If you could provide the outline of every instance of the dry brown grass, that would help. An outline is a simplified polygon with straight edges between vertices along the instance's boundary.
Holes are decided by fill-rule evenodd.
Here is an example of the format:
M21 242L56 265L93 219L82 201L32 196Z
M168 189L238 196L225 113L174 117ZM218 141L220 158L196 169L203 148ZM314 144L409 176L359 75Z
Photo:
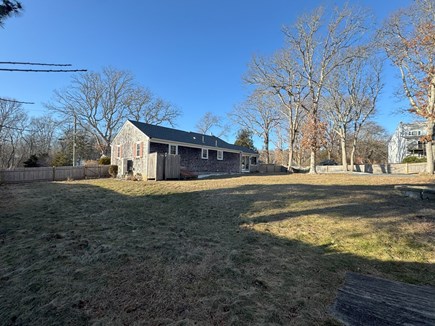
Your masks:
M283 324L316 325L335 324L327 312L346 271L357 271L413 283L435 285L435 203L403 197L392 189L394 184L433 184L435 180L430 177L353 176L354 175L262 175L190 181L142 182L104 180L0 186L0 325L29 324L36 325L59 324L113 324L178 325L203 324L210 325Z

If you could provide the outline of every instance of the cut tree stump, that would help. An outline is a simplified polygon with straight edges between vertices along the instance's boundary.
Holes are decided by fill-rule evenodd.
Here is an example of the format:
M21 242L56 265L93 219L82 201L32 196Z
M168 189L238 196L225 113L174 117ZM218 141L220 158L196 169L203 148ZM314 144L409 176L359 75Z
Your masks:
M360 274L349 272L346 275L344 284L338 291L336 299L331 308L331 312L333 316L344 324L353 326L386 325L420 325L435 326L435 288L430 286L421 286L408 284Z

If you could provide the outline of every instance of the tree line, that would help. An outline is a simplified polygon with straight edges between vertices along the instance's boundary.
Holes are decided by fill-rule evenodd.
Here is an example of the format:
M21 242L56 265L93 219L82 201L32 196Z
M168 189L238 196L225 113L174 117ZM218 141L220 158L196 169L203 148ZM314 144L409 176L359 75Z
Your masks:
M169 102L155 95L148 89L135 83L133 75L129 72L117 70L113 68L105 68L100 72L90 72L74 76L71 83L67 88L60 90L55 90L52 100L44 104L48 113L44 116L36 118L30 118L23 108L22 104L11 99L0 99L0 168L11 168L21 165L33 156L33 160L37 157L40 165L72 165L72 153L75 146L77 163L87 160L96 160L103 156L110 156L110 145L113 138L127 119L136 120L158 125L165 124L174 125L176 119L180 114L180 110Z
M384 62L387 57L399 69L403 86L402 93L410 102L410 111L427 120L426 150L428 154L428 172L433 172L432 142L435 119L434 109L435 93L435 29L434 25L435 9L434 0L416 0L410 8L400 10L389 17L380 28L376 27L370 14L362 9L348 5L329 11L319 7L310 14L304 14L291 26L281 29L285 40L284 46L269 57L253 56L243 80L250 86L252 91L248 98L234 109L230 116L235 123L254 132L263 140L264 161L269 162L271 154L269 150L272 135L277 134L275 147L282 152L283 147L287 148L287 163L290 171L293 165L301 162L302 153L309 152L310 173L315 173L319 152L328 153L329 158L338 144L341 165L345 171L354 166L356 159L360 163L386 158L387 133L372 119L376 113L378 99L384 85L381 77ZM368 144L373 150L367 149Z
M394 13L378 29L368 11L348 5L328 11L321 7L298 18L295 25L283 27L284 46L269 56L254 56L243 79L251 91L246 100L236 106L226 117L208 111L197 121L196 130L202 133L211 133L224 137L230 133L231 124L239 127L238 143L252 145L252 135L257 135L263 142L261 153L264 162L286 163L289 167L309 163L311 173L316 173L316 164L322 159L337 159L346 171L356 163L375 163L386 159L386 144L388 136L383 128L374 121L379 97L383 89L382 70L386 57L398 68L403 87L403 95L410 103L409 110L427 120L427 134L424 138L428 160L428 172L433 172L432 138L435 121L435 26L435 0L416 0L411 7ZM72 145L76 147L78 158L92 159L109 154L111 141L127 118L158 125L165 124L173 126L181 113L177 107L136 83L131 73L108 67L99 72L91 72L75 75L67 88L54 91L53 99L44 105L50 114L40 118L28 118L21 104L10 99L0 100L0 167L7 168L22 164L29 155L37 154L41 158L46 158L57 164L71 162ZM22 8L8 6L3 18L15 13ZM271 142L276 149L269 150ZM11 1L2 2L11 5Z

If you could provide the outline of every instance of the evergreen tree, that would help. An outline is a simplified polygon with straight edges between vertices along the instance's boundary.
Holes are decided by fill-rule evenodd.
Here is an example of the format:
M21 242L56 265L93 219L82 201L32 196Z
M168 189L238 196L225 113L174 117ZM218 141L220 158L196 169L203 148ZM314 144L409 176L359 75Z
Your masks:
M253 140L252 138L253 134L249 129L242 129L238 131L238 132L236 140L234 144L240 146L246 147L248 148L256 151Z

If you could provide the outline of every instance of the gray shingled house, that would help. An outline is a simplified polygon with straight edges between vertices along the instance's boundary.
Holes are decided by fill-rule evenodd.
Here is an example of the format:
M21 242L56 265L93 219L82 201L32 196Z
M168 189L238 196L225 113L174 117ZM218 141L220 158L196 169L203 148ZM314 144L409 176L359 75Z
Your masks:
M258 153L248 148L230 144L215 136L190 132L129 120L128 119L113 140L111 146L111 160L112 164L118 165L118 174L122 176L128 173L137 174L148 177L148 162L151 153L180 155L180 166L189 171L199 173L232 173L253 172L258 170Z

